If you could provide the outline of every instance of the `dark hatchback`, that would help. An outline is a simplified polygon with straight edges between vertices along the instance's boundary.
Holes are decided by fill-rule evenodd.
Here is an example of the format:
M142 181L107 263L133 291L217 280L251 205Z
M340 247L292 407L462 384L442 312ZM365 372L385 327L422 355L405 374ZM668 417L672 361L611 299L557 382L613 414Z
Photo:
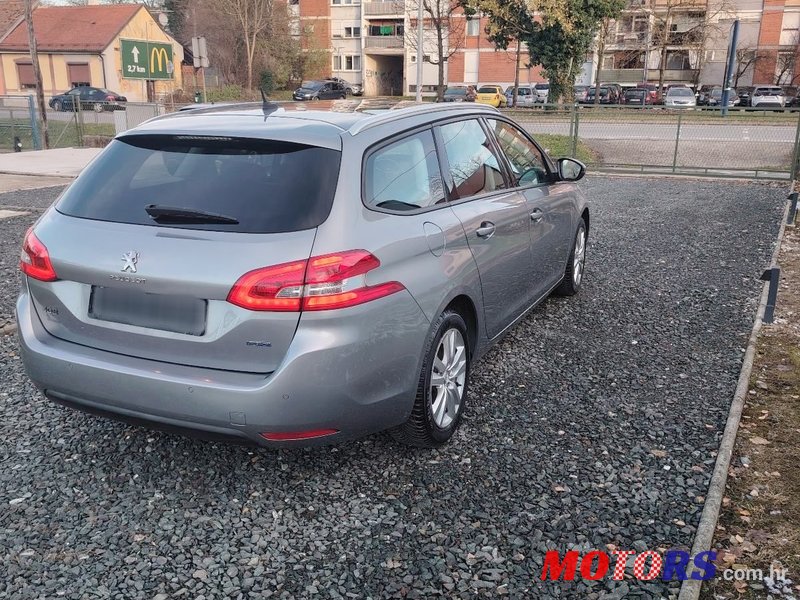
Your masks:
M78 86L64 93L52 97L49 103L50 108L59 111L74 111L79 107L83 110L89 109L98 112L106 110L124 110L128 98L106 89L87 86Z
M293 99L297 101L319 100L346 99L346 90L342 83L337 81L306 81L293 93Z

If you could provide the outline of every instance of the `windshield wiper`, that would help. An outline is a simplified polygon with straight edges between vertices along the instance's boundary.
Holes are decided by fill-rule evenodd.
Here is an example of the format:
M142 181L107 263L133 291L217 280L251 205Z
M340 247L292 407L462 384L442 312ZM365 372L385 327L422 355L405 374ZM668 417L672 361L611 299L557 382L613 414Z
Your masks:
M146 206L145 210L151 218L160 223L187 223L210 224L239 224L238 220L232 217L194 209L175 207L163 206L152 204Z

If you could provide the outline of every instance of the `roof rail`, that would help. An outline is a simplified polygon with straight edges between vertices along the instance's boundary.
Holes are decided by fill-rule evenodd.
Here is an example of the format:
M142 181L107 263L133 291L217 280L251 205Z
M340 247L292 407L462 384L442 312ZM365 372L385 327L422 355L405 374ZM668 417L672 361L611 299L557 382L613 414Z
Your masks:
M417 114L471 112L479 112L498 113L497 109L488 105L477 103L465 103L441 103L433 104L429 103L419 104L388 110L357 122L348 129L349 133L354 136L366 130Z

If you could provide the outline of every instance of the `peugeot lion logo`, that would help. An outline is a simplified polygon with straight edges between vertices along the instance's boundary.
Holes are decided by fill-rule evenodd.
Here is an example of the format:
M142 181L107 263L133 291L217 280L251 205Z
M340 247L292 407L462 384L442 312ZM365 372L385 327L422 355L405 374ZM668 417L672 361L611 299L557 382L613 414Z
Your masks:
M121 260L125 263L121 269L122 273L123 272L137 273L137 266L139 255L139 253L134 251L129 251L124 254Z

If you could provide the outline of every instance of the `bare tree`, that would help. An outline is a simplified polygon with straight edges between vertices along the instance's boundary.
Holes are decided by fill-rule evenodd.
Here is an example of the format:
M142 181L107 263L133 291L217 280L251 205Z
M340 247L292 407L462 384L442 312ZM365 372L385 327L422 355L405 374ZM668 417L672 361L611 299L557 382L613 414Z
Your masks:
M660 52L659 73L659 90L663 87L668 58L668 51L671 46L677 46L689 54L694 53L696 57L689 67L694 70L693 83L698 84L700 72L706 60L705 52L707 44L714 34L720 32L720 17L731 12L730 0L723 0L712 7L710 3L693 0L668 0L658 4L653 12L654 22L652 33L652 47ZM681 17L690 25L682 31L672 30Z
M255 55L260 41L269 32L273 15L273 0L214 0L213 4L217 7L220 12L230 15L238 25L238 36L242 38L244 42L247 68L246 75L246 87L252 91L253 85L253 68Z
M797 67L798 63L798 53L800 53L800 33L795 33L789 45L786 46L790 49L777 52L775 76L775 85L794 85L800 78Z
M594 104L599 106L600 100L600 87L602 80L603 61L607 42L612 21L610 18L605 18L600 23L596 40L598 58L595 79L595 91Z
M749 47L741 47L736 49L736 69L734 75L734 88L738 88L740 78L752 67L754 71L757 64L761 57L759 53L748 46Z
M460 49L464 46L466 23L460 3L451 0L417 0L406 4L412 21L410 31L406 33L407 44L416 51L417 60L425 60L424 43L422 49L418 48L416 19L418 14L419 1L423 2L424 25L426 30L432 31L436 48L436 59L431 58L427 60L438 67L437 90L437 97L441 102L446 87L445 66L448 60ZM418 87L423 82L417 82Z
M41 142L44 149L49 149L49 137L47 119L46 106L44 98L43 84L38 55L37 43L34 29L33 12L33 0L25 0L25 16L29 41L29 47L36 87L36 95L40 122L41 130Z

